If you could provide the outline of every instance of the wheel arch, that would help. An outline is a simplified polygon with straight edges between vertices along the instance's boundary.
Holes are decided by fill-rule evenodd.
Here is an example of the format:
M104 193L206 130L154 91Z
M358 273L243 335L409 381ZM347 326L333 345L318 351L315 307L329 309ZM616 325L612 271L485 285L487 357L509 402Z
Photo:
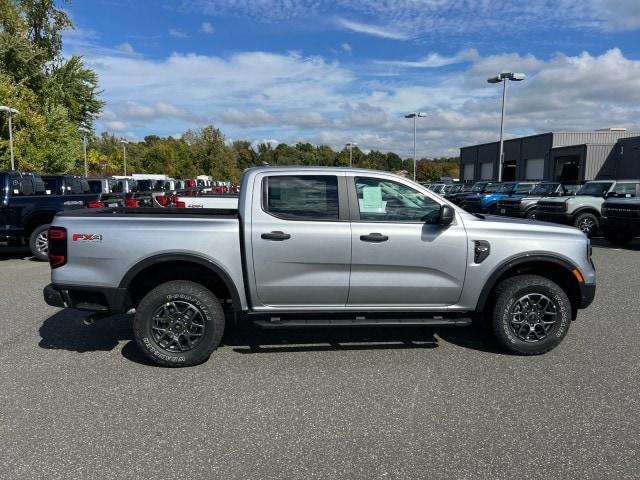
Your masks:
M492 308L494 300L492 294L499 283L506 279L525 273L539 275L557 283L567 294L571 303L574 319L581 301L580 285L572 270L580 272L579 268L569 260L557 255L541 253L530 255L517 256L506 260L497 267L490 275L481 292L475 309L479 312Z
M589 213L594 215L599 221L601 218L601 214L598 210L593 207L589 206L585 206L577 209L571 214L574 221L580 215L585 213Z
M157 286L168 281L177 280L191 280L208 288L221 299L227 298L231 300L234 310L242 311L242 304L239 293L231 277L224 268L207 258L193 254L167 253L146 258L129 269L120 282L119 288L128 290L135 305L144 295Z

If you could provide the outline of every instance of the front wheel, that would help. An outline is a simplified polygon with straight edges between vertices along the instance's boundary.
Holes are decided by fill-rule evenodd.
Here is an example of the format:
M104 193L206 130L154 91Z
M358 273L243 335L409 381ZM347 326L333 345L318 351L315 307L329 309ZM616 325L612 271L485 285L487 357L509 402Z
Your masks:
M522 355L536 355L545 353L556 347L568 332L572 316L572 306L564 290L547 278L535 275L520 275L502 281L495 290L496 301L492 314L492 324L493 332L499 344L507 351Z
M218 299L210 290L199 284L193 282L180 280L167 282L150 291L142 300L137 308L133 323L134 335L137 345L147 357L157 364L170 367L180 367L196 365L207 360L220 343L224 331L225 321L224 312Z
M527 219L532 220L536 220L536 212L535 208L533 208L526 212L525 217Z
M598 232L599 226L599 220L597 216L591 213L582 213L577 216L574 221L574 226L582 231L586 236L590 238Z
M610 229L605 227L604 232L604 236L607 241L615 245L622 246L629 244L633 240L634 236L633 232L627 230L621 229Z
M39 261L48 261L48 234L49 224L45 224L37 227L33 230L29 238L29 244L32 255Z

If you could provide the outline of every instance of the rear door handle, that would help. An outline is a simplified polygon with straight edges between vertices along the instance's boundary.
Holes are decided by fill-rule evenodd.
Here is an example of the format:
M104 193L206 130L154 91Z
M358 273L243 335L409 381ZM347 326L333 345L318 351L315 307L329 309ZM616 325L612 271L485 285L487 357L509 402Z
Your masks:
M360 238L361 241L378 243L387 241L389 237L385 235L383 235L379 233L372 233L368 235L361 235Z
M273 231L269 233L263 233L261 234L261 238L266 240L281 241L287 240L291 238L291 234L287 234L281 231Z

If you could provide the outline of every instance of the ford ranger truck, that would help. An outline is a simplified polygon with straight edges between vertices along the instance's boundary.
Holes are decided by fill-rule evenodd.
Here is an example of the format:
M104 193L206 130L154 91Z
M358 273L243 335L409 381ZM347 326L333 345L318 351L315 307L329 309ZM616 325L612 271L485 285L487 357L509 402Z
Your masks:
M132 311L135 343L153 361L164 366L187 366L206 361L219 344L227 324L249 322L265 328L409 325L440 326L468 326L474 320L487 322L501 347L510 352L529 356L550 351L563 340L579 309L586 308L594 298L596 282L589 241L578 229L506 218L473 216L413 181L388 173L361 169L257 167L244 172L237 209L185 209L171 208L87 210L58 214L49 229L51 282L44 290L45 301L52 306L78 309L106 315Z
M640 180L598 180L586 182L573 196L564 196L556 198L548 198L540 200L536 207L536 219L544 221L572 225L580 230L590 238L600 230L601 222L601 208L606 199L611 196L615 197L631 190L635 192Z
M521 194L499 200L497 204L497 214L502 215L520 218L526 218L532 220L536 218L536 206L538 201L546 197L553 197L568 196L574 194L581 187L577 185L564 184L557 182L541 182L533 188L529 194Z

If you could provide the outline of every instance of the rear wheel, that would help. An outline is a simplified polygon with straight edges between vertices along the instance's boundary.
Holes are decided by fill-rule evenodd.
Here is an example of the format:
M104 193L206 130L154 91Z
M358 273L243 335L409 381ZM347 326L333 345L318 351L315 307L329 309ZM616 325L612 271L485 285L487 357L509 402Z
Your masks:
M492 324L493 332L499 344L507 351L522 355L534 355L546 353L556 347L562 340L568 331L572 316L572 306L564 290L547 278L535 275L521 275L502 281L495 290L496 301L492 315Z
M147 294L137 307L133 324L135 340L138 346L150 360L162 366L179 367L196 365L207 360L220 343L224 331L225 319L220 302L212 292L200 284L188 281L170 281L157 287Z
M598 231L599 227L599 220L597 216L591 213L582 213L577 216L574 221L574 226L582 231L587 237L591 238Z
M30 236L29 243L30 248L31 252L36 259L40 261L48 261L48 232L49 224L45 224L37 227L33 230Z
M604 236L606 240L615 245L619 245L621 246L626 245L632 241L634 237L633 232L627 230L621 229L612 229L604 228Z
M533 208L526 212L525 217L527 219L531 220L535 220L536 218L536 212L535 208Z

